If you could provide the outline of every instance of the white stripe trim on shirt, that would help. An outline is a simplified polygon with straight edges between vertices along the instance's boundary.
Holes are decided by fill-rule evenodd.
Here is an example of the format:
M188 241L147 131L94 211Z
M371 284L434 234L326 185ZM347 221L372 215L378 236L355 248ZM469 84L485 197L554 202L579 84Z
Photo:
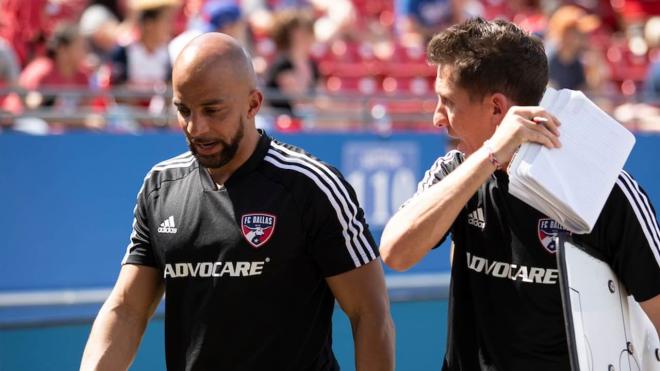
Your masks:
M660 247L660 229L658 225L656 217L652 207L651 208L650 202L647 196L641 189L638 183L631 175L626 172L622 170L622 172L625 176L631 182L638 194L641 198L643 202L643 206L650 217L649 221L651 226L654 227L653 230L655 233L656 241Z
M153 166L154 167L159 167L172 163L179 162L182 160L189 160L190 157L192 157L192 153L189 151L181 154L172 158L162 161Z
M357 218L357 213L359 208L353 201L344 185L334 172L329 169L323 164L310 157L291 150L278 144L278 147L286 151L287 154L283 154L272 148L273 152L285 161L292 161L308 168L320 176L332 190L331 194L335 195L335 199L342 205L342 210L344 213L347 227L353 235L353 242L364 259L365 263L376 258L371 246L364 236L364 226ZM369 253L370 259L365 256L364 249Z
M658 228L657 222L653 213L648 206L641 198L646 198L642 192L635 188L636 182L626 173L622 171L616 182L628 200L630 205L647 240L647 242L653 253L659 266L660 266L660 232Z
M334 199L334 198L326 186L319 180L317 176L312 173L308 170L300 166L293 164L288 165L282 163L277 159L267 155L264 160L279 168L297 171L307 176L314 181L319 188L325 193L332 205L342 226L342 235L344 238L347 248L355 266L358 267L362 265L352 246L349 235L348 237L346 222L341 214L339 206Z
M132 229L131 234L129 238L129 243L126 249L126 251L121 263L122 265L125 264L128 259L129 255L130 257L131 250L134 245L134 240L137 236L137 232L135 227L137 222L136 219L135 215L137 211L137 204L136 204L133 212L134 216L132 224Z
M418 189L418 193L427 189L433 185L439 180L436 176L439 167L439 171L445 173L441 166L444 164L450 163L454 160L457 150L452 150L444 155L443 157L438 158L429 170L427 170L423 179L419 184ZM448 174L443 174L444 177Z
M193 163L194 163L195 159L194 157L189 157L191 158L181 159L177 160L159 164L153 167L149 173L148 172L147 177L152 173L150 172L159 171L160 171L171 168L184 167L186 167Z
M323 178L332 189L333 193L340 202L347 218L347 222L348 226L353 233L353 239L355 244L366 262L373 260L377 257L370 244L364 236L364 225L357 218L359 207L351 198L349 193L346 187L339 177L324 164L310 156L292 150L284 146L272 141L271 145L275 150L274 152L281 155L285 161L293 161L293 158L298 159L295 162L305 166L312 170ZM364 246L371 259L366 259L361 246ZM286 152L283 154L278 151ZM357 241L358 237L360 241Z
M655 246L659 247L658 252L660 252L660 233L655 215L645 194L640 189L638 184L629 174L622 170L622 175L623 179L630 187L631 192L639 202L639 207L642 211L653 239Z
M376 258L374 251L364 235L364 225L357 218L359 207L350 196L346 187L339 177L324 164L312 157L292 150L275 142L271 142L274 148L281 150L286 158L293 157L302 161L294 161L308 167L322 177L332 189L340 202L342 206L348 222L348 226L353 234L353 240L358 248L366 263ZM366 259L361 246L365 246L367 252L369 253L370 259ZM356 240L358 237L360 241Z
M443 162L443 159L437 159L430 169L427 170L421 182L419 183L417 191L418 193L423 191L425 190L433 184L433 181L438 167L440 167Z

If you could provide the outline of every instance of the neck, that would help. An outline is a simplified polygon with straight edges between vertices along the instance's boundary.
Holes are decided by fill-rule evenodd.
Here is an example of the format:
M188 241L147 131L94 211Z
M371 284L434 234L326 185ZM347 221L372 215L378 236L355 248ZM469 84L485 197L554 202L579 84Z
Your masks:
M305 61L307 60L309 55L308 51L304 48L292 48L289 53L290 57L294 60L301 61Z
M466 157L470 155L480 148L483 143L483 141L477 145L473 143L466 142L465 140L461 140L459 144L457 145L457 149L465 154Z
M157 38L145 35L141 40L141 42L145 49L150 53L152 53L157 50L160 45L159 41Z
M557 55L562 62L567 63L574 61L576 58L576 54L577 54L574 50L567 48L560 48Z
M233 173L237 170L249 159L256 149L260 136L256 129L252 128L253 129L246 129L245 135L239 145L239 149L234 157L230 162L219 168L208 168L208 172L215 183L223 186Z

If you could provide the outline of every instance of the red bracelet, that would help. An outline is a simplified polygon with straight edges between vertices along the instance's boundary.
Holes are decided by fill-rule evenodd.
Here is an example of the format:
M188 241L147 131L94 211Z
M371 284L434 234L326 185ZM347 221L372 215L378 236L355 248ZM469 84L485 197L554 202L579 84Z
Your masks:
M488 140L483 143L484 148L488 151L488 157L490 162L495 166L496 170L501 170L502 166L495 156L489 140Z

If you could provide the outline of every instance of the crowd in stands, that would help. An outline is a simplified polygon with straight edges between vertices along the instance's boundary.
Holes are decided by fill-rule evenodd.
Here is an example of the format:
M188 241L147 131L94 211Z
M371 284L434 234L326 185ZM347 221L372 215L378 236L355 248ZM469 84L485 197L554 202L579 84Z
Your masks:
M172 65L185 44L203 32L223 32L240 40L251 55L268 103L257 124L278 130L359 130L371 127L380 130L428 130L435 103L434 86L435 69L426 62L425 45L437 31L471 17L510 19L544 40L549 60L551 87L583 90L605 110L632 129L660 131L660 0L223 0L0 0L0 131L18 131L41 134L78 130L136 132L177 128L169 84Z

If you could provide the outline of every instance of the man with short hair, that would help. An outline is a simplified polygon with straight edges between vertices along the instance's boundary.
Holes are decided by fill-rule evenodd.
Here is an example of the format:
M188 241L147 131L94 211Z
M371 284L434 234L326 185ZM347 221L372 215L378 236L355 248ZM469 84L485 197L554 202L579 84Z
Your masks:
M542 43L506 20L489 22L478 18L450 27L433 38L428 47L428 59L437 66L436 92L439 98L433 120L434 126L447 128L449 136L459 139L458 149L438 159L419 184L418 191L389 221L382 235L381 253L386 264L397 270L405 270L417 263L451 232L454 245L449 306L448 345L443 370L570 370L569 357L562 309L554 244L543 236L563 230L561 225L509 194L506 168L517 148L524 142L537 143L551 149L560 147L559 122L539 105L548 81L548 66ZM660 324L660 235L654 211L645 194L628 174L622 171L592 233L572 236L577 242L593 246L602 252L619 277L658 328Z
M236 41L225 34L209 33L196 38L179 54L173 70L173 102L178 112L178 121L190 146L190 152L158 164L149 172L139 193L130 241L117 283L95 321L83 357L81 369L108 370L126 369L132 360L148 320L156 308L164 290L167 295L165 306L166 357L168 370L339 370L332 348L331 317L336 299L349 318L353 328L357 370L392 370L394 354L393 329L382 269L376 248L352 189L336 170L298 148L276 141L255 128L255 118L263 101L249 57Z

